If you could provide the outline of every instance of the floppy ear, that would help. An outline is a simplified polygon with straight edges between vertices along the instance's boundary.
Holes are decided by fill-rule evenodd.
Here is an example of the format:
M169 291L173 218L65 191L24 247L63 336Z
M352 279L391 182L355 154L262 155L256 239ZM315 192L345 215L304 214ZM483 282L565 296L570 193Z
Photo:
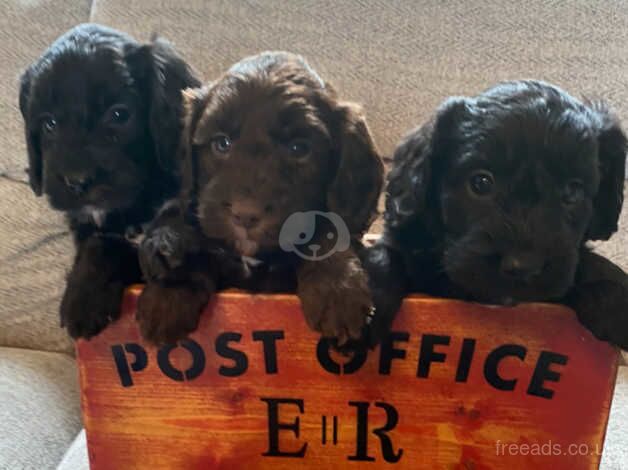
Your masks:
M140 83L147 89L149 112L148 110L149 127L158 161L163 170L170 171L176 169L176 157L181 135L183 106L182 101L182 90L191 87L196 87L201 84L192 70L177 53L170 43L160 38L154 38L152 42L133 49L128 56L128 60L136 69L141 79Z
M195 201L197 193L197 174L199 170L198 165L194 139L198 131L199 124L210 92L210 85L200 88L189 88L182 91L182 105L183 109L182 122L183 126L178 154L180 173L181 171L181 195L183 199L190 201Z
M28 110L30 99L30 94L32 75L31 70L26 70L20 78L19 107L24 121L25 137L27 148L29 165L28 169L29 183L34 193L38 196L42 196L42 182L43 174L41 150L37 133L31 130L28 121Z
M346 104L339 105L340 119L340 134L339 161L335 176L328 190L327 197L327 205L329 210L339 215L346 224L352 235L360 235L367 230L376 213L378 199L382 188L383 180L383 163L373 141L364 117L359 112L354 105Z
M586 237L591 240L607 240L618 228L618 221L623 203L623 190L624 186L626 158L628 144L626 136L622 129L618 118L608 109L604 103L596 103L591 106L600 116L602 124L598 137L598 155L600 170L600 182L598 191L593 201L593 214Z
M435 115L424 125L410 132L402 141L394 152L393 165L388 177L386 192L386 205L385 220L388 226L395 228L401 226L425 212L429 203L427 199L431 184L434 163L439 154L447 150L449 138L451 134L452 126L461 120L468 110L468 98L454 97L447 100L439 107Z

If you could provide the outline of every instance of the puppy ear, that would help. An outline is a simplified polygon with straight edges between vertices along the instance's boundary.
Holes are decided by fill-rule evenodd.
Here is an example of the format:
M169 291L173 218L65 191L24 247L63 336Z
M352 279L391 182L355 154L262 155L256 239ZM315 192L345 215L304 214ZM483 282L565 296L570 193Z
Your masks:
M41 150L37 133L31 130L28 121L28 110L30 99L30 94L32 75L30 70L26 70L20 78L19 107L24 121L25 137L27 149L29 165L28 169L29 183L34 193L38 196L42 196L42 182L43 174Z
M151 43L135 48L128 54L128 59L138 72L141 84L148 92L148 110L149 128L154 144L155 152L160 166L167 171L171 171L176 168L176 157L181 135L183 106L182 101L182 90L191 87L196 87L201 84L191 69L168 42L160 38L154 38Z
M328 190L327 197L327 204L329 210L339 215L346 224L352 235L364 233L368 228L376 213L378 199L382 188L384 171L382 161L373 141L365 119L354 105L344 103L339 106L338 111L340 115L340 136L339 161L335 176Z
M592 108L600 115L602 125L598 137L598 156L600 168L600 182L598 191L593 201L593 214L586 237L591 240L607 240L618 228L618 221L623 203L623 192L626 167L626 155L628 148L628 142L618 119L607 107L604 103L591 103Z
M210 88L208 87L200 88L189 88L182 91L183 113L182 121L183 125L179 154L182 190L181 194L184 199L191 201L196 199L196 177L199 170L195 149L194 137L198 130L200 120L205 107Z
M427 196L431 186L433 167L439 153L446 152L448 145L448 139L455 124L461 121L468 110L468 103L469 99L461 97L453 97L444 102L439 108L434 116L424 125L410 132L399 145L394 152L393 165L388 177L386 192L386 204L385 221L391 227L398 227L419 216L427 209Z

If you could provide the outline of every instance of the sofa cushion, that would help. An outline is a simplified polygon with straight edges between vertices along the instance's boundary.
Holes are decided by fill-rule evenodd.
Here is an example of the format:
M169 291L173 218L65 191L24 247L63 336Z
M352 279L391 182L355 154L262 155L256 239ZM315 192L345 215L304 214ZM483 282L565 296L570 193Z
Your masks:
M73 249L66 225L60 216L47 208L45 200L35 198L25 183L0 179L0 199L2 206L0 213L0 345L46 350L72 352L72 345L66 333L59 325L58 305L65 285L65 273L71 264Z
M626 431L626 426L628 422L628 367L620 367L616 385L607 429L605 442L600 469L603 470L625 470L625 466L628 461L628 434Z
M81 427L78 385L76 367L73 359L64 354L42 352L10 348L0 348L0 469L54 469Z
M305 55L318 70L340 90L342 96L365 103L370 124L381 149L388 155L403 133L422 122L444 98L450 95L474 94L500 80L532 77L557 83L576 95L603 96L616 106L624 118L628 118L628 89L625 85L626 55L626 34L628 27L628 2L610 4L583 2L579 0L512 2L476 0L461 2L446 2L373 0L366 2L347 0L322 0L314 2L204 0L164 1L148 5L143 1L99 0L93 4L92 20L125 30L145 40L154 30L172 41L208 80L215 78L231 64L246 55L269 49L285 49Z

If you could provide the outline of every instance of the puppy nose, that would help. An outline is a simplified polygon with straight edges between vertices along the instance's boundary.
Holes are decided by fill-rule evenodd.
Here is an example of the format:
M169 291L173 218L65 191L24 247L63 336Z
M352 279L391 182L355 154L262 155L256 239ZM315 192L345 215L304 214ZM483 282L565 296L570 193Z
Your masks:
M247 229L251 229L258 225L259 221L260 221L259 217L255 214L245 213L233 213L233 221L235 225L241 226Z
M514 280L519 280L528 281L541 273L543 265L543 261L539 256L516 254L509 254L502 257L500 265L500 270L503 275Z
M71 177L67 176L63 178L65 184L74 194L79 195L84 194L88 187L90 183L90 179L86 176L73 176Z

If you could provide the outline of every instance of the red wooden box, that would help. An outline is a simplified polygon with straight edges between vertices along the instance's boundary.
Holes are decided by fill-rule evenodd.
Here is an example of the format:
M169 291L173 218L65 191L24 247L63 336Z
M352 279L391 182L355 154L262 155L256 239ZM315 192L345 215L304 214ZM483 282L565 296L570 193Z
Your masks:
M225 293L216 296L203 315L199 329L187 341L157 350L142 343L132 317L140 287L128 290L121 319L96 338L77 342L83 409L91 465L94 470L111 469L365 468L454 469L594 469L599 464L619 357L615 348L598 341L578 323L573 312L561 306L533 304L504 308L423 297L407 298L394 326L393 339L370 353L346 358L330 351L327 342L306 328L296 296Z

